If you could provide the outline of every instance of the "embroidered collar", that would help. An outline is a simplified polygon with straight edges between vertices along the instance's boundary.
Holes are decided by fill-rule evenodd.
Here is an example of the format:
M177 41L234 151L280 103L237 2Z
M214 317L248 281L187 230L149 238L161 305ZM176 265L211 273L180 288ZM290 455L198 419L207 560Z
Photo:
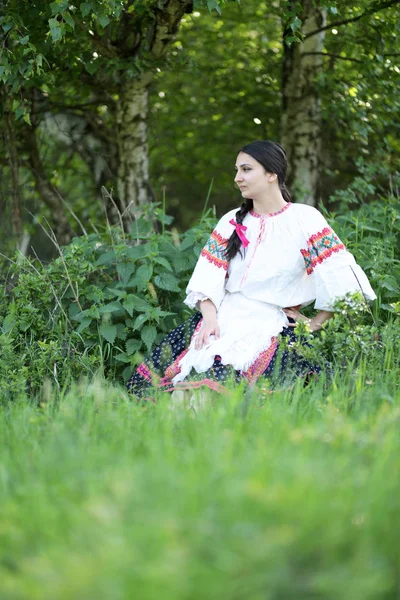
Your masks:
M292 204L291 202L288 202L283 208L276 212L270 213L263 215L257 213L253 210L251 209L249 212L253 217L260 218L264 216L269 217L271 217L276 216L286 211Z

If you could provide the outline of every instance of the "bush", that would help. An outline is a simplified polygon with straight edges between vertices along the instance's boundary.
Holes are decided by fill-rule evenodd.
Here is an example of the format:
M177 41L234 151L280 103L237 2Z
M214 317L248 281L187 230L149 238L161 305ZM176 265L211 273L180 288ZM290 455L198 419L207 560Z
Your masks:
M69 245L61 249L60 256L46 266L36 260L27 258L12 263L0 302L0 311L3 321L0 348L8 347L7 359L0 373L1 378L14 369L26 380L30 393L35 393L46 378L51 378L61 388L80 375L90 375L102 368L107 376L127 379L144 354L183 318L184 306L182 302L186 285L202 246L216 219L208 213L197 226L180 236L176 230L164 228L170 219L156 208L152 207L163 226L163 232L156 232L149 215L144 215L133 224L130 232L126 233L117 227L109 228L107 232L92 234L73 239Z

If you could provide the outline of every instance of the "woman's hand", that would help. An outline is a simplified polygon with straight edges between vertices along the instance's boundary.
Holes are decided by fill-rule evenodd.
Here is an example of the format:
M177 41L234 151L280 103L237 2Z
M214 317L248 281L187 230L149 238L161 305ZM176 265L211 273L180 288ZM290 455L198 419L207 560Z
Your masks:
M196 337L195 342L195 349L200 350L204 345L208 344L210 335L214 335L215 339L219 339L220 335L220 329L216 318L211 319L204 319L203 326L199 333Z
M301 305L285 308L283 310L287 316L295 320L295 323L289 323L288 326L291 327L295 327L297 322L303 322L307 323L311 332L317 331L321 329L324 322L334 316L334 313L327 311L320 311L316 316L311 319L300 313L298 309L299 309Z
M297 306L289 307L283 309L286 315L295 321L295 323L289 323L288 326L291 327L295 327L298 321L299 322L303 322L308 323L309 327L312 321L313 320L300 313L298 309L299 309L300 305Z

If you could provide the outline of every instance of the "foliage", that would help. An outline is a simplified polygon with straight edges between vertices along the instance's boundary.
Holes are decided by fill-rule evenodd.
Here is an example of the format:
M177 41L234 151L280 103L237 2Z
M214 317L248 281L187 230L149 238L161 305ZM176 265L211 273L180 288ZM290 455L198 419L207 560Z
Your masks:
M252 2L241 3L240 11L233 5L224 9L222 16L210 15L198 11L184 17L177 39L172 48L167 62L157 73L152 91L150 121L150 149L152 180L159 195L165 187L168 200L168 209L182 227L188 226L200 213L205 191L213 178L212 200L220 216L230 208L237 192L233 182L236 153L248 140L265 138L278 139L281 107L280 90L282 47L280 18L275 7L265 2Z
M379 365L382 360L383 349L390 344L397 347L397 340L400 329L400 323L397 327L392 324L382 326L381 330L371 317L371 310L359 292L337 301L334 306L335 312L335 318L331 319L325 323L320 331L311 333L306 322L300 322L296 324L295 331L298 337L297 341L289 344L289 351L294 350L313 364L318 364L329 369L335 368L340 369L352 368L356 369L360 362L371 365Z
M97 225L102 209L99 200L101 186L114 187L118 169L115 139L115 106L121 81L148 73L156 75L150 103L150 160L153 187L158 196L166 186L170 211L180 227L187 227L199 213L205 191L214 177L213 198L221 215L230 203L233 192L231 165L237 148L252 138L279 138L281 107L280 79L283 43L282 29L302 41L301 3L276 0L272 2L196 1L192 14L185 15L177 38L167 59L153 61L144 47L140 53L134 44L135 32L142 27L152 28L154 7L164 4L154 1L117 2L109 0L82 2L76 5L59 0L50 3L28 2L21 12L17 0L9 0L3 4L0 26L3 43L0 74L5 109L16 115L15 134L20 165L20 191L23 205L34 215L33 230L38 216L51 217L51 210L43 208L42 200L34 190L26 138L30 122L34 124L40 152L49 181L82 220L91 220ZM398 169L399 147L395 133L399 104L397 91L399 74L395 61L399 22L395 6L364 1L353 3L332 0L324 3L329 23L322 52L323 72L319 82L324 138L322 160L324 168L321 195L325 204L332 189L346 187L355 176L362 174L359 165L360 154L366 164L383 164L387 173ZM4 184L1 201L11 198L9 164L4 154L1 158ZM387 177L379 175L379 187L387 191ZM33 242L36 249L43 243L36 238ZM121 25L129 22L127 32ZM22 211L25 221L31 219Z
M385 198L381 196L373 203L361 203L357 210L349 210L348 206L354 203L354 186L351 186L347 193L347 204L345 204L345 194L342 195L342 211L334 216L332 222L340 234L348 249L352 252L367 271L372 285L378 296L378 304L383 310L398 314L397 304L400 297L400 199L396 194Z
M156 77L151 108L150 132L151 166L156 189L159 193L166 186L169 210L184 224L190 223L210 181L214 177L213 198L219 214L223 214L234 195L232 166L238 149L251 139L279 139L282 113L281 77L284 42L282 20L286 30L291 28L283 12L291 5L289 18L298 19L294 12L302 10L302 3L287 3L250 1L241 4L240 12L227 5L221 16L203 14L185 16L167 65L162 67ZM375 179L375 186L383 195L388 193L391 173L400 170L400 148L395 133L398 121L399 103L398 93L400 72L395 62L399 29L398 6L369 15L370 2L326 2L328 27L321 55L323 70L317 86L321 106L322 124L321 182L320 195L322 202L330 205L331 190L346 189L355 177L364 178L365 168L381 168ZM364 195L364 201L374 201L374 191ZM183 213L181 208L188 194L191 200Z
M60 389L81 374L91 374L101 367L110 376L127 378L143 354L148 350L182 319L184 291L186 284L214 218L208 213L199 224L180 236L175 229L166 229L170 220L159 208L150 207L133 224L129 234L114 226L104 233L91 234L77 238L61 251L61 255L48 265L27 259L12 264L5 284L13 291L4 294L1 309L4 348L12 347L14 354L0 364L1 378L10 370L23 368L32 393L38 390L46 377L55 381ZM155 231L149 214L160 219L159 230Z

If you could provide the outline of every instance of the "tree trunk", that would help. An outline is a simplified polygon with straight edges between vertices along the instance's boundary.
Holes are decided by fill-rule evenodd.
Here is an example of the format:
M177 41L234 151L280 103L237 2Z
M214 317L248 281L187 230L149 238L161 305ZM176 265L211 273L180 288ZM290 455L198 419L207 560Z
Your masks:
M313 206L317 204L321 147L321 125L320 102L316 80L322 69L322 56L318 53L322 52L324 41L325 31L314 34L300 43L295 43L290 46L284 45L282 88L283 104L282 108L281 137L282 143L286 150L289 166L289 174L288 183L296 200ZM318 6L313 0L304 0L303 5L303 14L299 16L303 22L302 30L305 35L309 32L317 30L325 25L326 19L326 11Z
M22 232L21 203L18 154L13 123L14 119L12 114L7 109L4 114L4 126L7 150L11 176L12 186L12 214L13 232L19 242L22 236Z
M117 125L118 164L117 183L117 203L126 220L141 206L154 200L149 178L148 149L148 89L153 77L153 72L147 71L137 80L123 80L118 91L118 100L116 109ZM154 18L150 23L146 32L142 39L143 50L158 61L164 57L178 30L180 22L184 14L190 12L193 8L193 0L159 0L153 8Z
M116 109L117 125L116 133L118 152L117 197L119 208L124 215L134 214L139 206L149 203L152 199L151 189L149 183L148 144L148 126L147 122L148 110L148 86L152 76L145 79L126 81L121 86Z

